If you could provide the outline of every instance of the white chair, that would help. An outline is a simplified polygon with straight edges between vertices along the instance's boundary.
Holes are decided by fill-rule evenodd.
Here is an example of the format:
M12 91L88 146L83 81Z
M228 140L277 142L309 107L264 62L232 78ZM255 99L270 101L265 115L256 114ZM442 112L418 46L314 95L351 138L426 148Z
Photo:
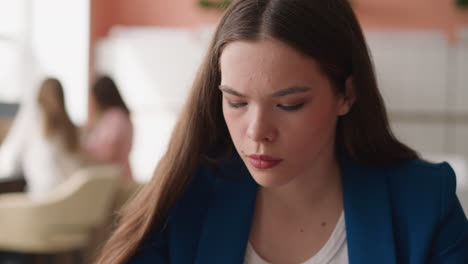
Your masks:
M27 253L52 254L80 250L88 245L93 229L106 220L109 215L117 188L120 176L118 167L106 165L82 169L75 173L66 181L41 200L31 200L25 193L0 194L0 251L11 251Z

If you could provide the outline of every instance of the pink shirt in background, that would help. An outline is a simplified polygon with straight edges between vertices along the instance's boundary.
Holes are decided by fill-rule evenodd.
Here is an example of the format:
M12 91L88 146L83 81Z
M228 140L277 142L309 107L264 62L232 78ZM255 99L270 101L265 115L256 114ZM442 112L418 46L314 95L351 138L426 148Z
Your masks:
M111 108L102 114L102 116L94 127L87 136L84 143L84 147L90 157L97 162L104 162L115 163L121 166L123 176L125 180L133 180L132 174L129 162L129 157L132 146L133 138L133 126L128 114L124 111L118 108Z

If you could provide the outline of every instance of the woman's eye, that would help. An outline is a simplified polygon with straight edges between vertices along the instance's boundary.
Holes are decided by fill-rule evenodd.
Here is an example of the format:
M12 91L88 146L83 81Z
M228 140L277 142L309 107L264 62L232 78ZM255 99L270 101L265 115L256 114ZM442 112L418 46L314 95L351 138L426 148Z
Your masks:
M229 106L233 108L239 108L244 106L248 104L246 103L240 103L228 102Z
M304 103L300 103L302 104L290 105L285 105L279 104L276 106L282 109L282 110L289 111L295 111L301 109L303 107Z

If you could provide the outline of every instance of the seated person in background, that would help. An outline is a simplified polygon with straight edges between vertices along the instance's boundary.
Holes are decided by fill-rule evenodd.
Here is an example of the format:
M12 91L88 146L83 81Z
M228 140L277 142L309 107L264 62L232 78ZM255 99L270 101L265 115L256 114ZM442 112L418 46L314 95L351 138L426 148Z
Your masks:
M113 163L117 164L122 168L123 181L133 181L131 169L129 163L129 155L132 147L133 133L133 126L130 117L130 112L122 98L115 83L111 78L104 76L97 80L92 89L91 103L95 106L96 113L94 118L90 120L88 132L84 139L83 148L88 159L95 162L102 163Z
M66 112L64 94L61 83L57 79L49 78L42 82L38 95L31 106L22 105L23 109L15 119L9 132L0 148L0 175L13 175L22 169L27 185L27 193L33 198L39 198L61 183L81 166L78 131L76 127L72 122Z

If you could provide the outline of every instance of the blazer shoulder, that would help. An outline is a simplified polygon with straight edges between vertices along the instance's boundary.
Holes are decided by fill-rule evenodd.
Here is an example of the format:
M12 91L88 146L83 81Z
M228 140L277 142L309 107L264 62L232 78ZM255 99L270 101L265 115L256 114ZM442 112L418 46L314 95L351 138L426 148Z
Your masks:
M431 263L468 263L468 223L456 194L456 176L452 168L447 162L437 163L431 163L426 161L416 160L391 168L388 175L393 213L393 223L396 230L396 237L400 243L408 245L414 244L426 245L431 257Z
M456 180L455 172L447 162L438 163L434 163L422 160L412 160L389 168L387 171L390 182L405 184L415 184L419 186L425 186L429 188L439 188L443 186L455 190Z
M456 177L454 172L450 165L446 162L438 163L433 163L421 160L412 160L390 168L387 172L387 178L392 199L401 211L409 216L414 215L415 209L421 213L425 212L426 215L433 215L437 219L445 215L456 199Z

